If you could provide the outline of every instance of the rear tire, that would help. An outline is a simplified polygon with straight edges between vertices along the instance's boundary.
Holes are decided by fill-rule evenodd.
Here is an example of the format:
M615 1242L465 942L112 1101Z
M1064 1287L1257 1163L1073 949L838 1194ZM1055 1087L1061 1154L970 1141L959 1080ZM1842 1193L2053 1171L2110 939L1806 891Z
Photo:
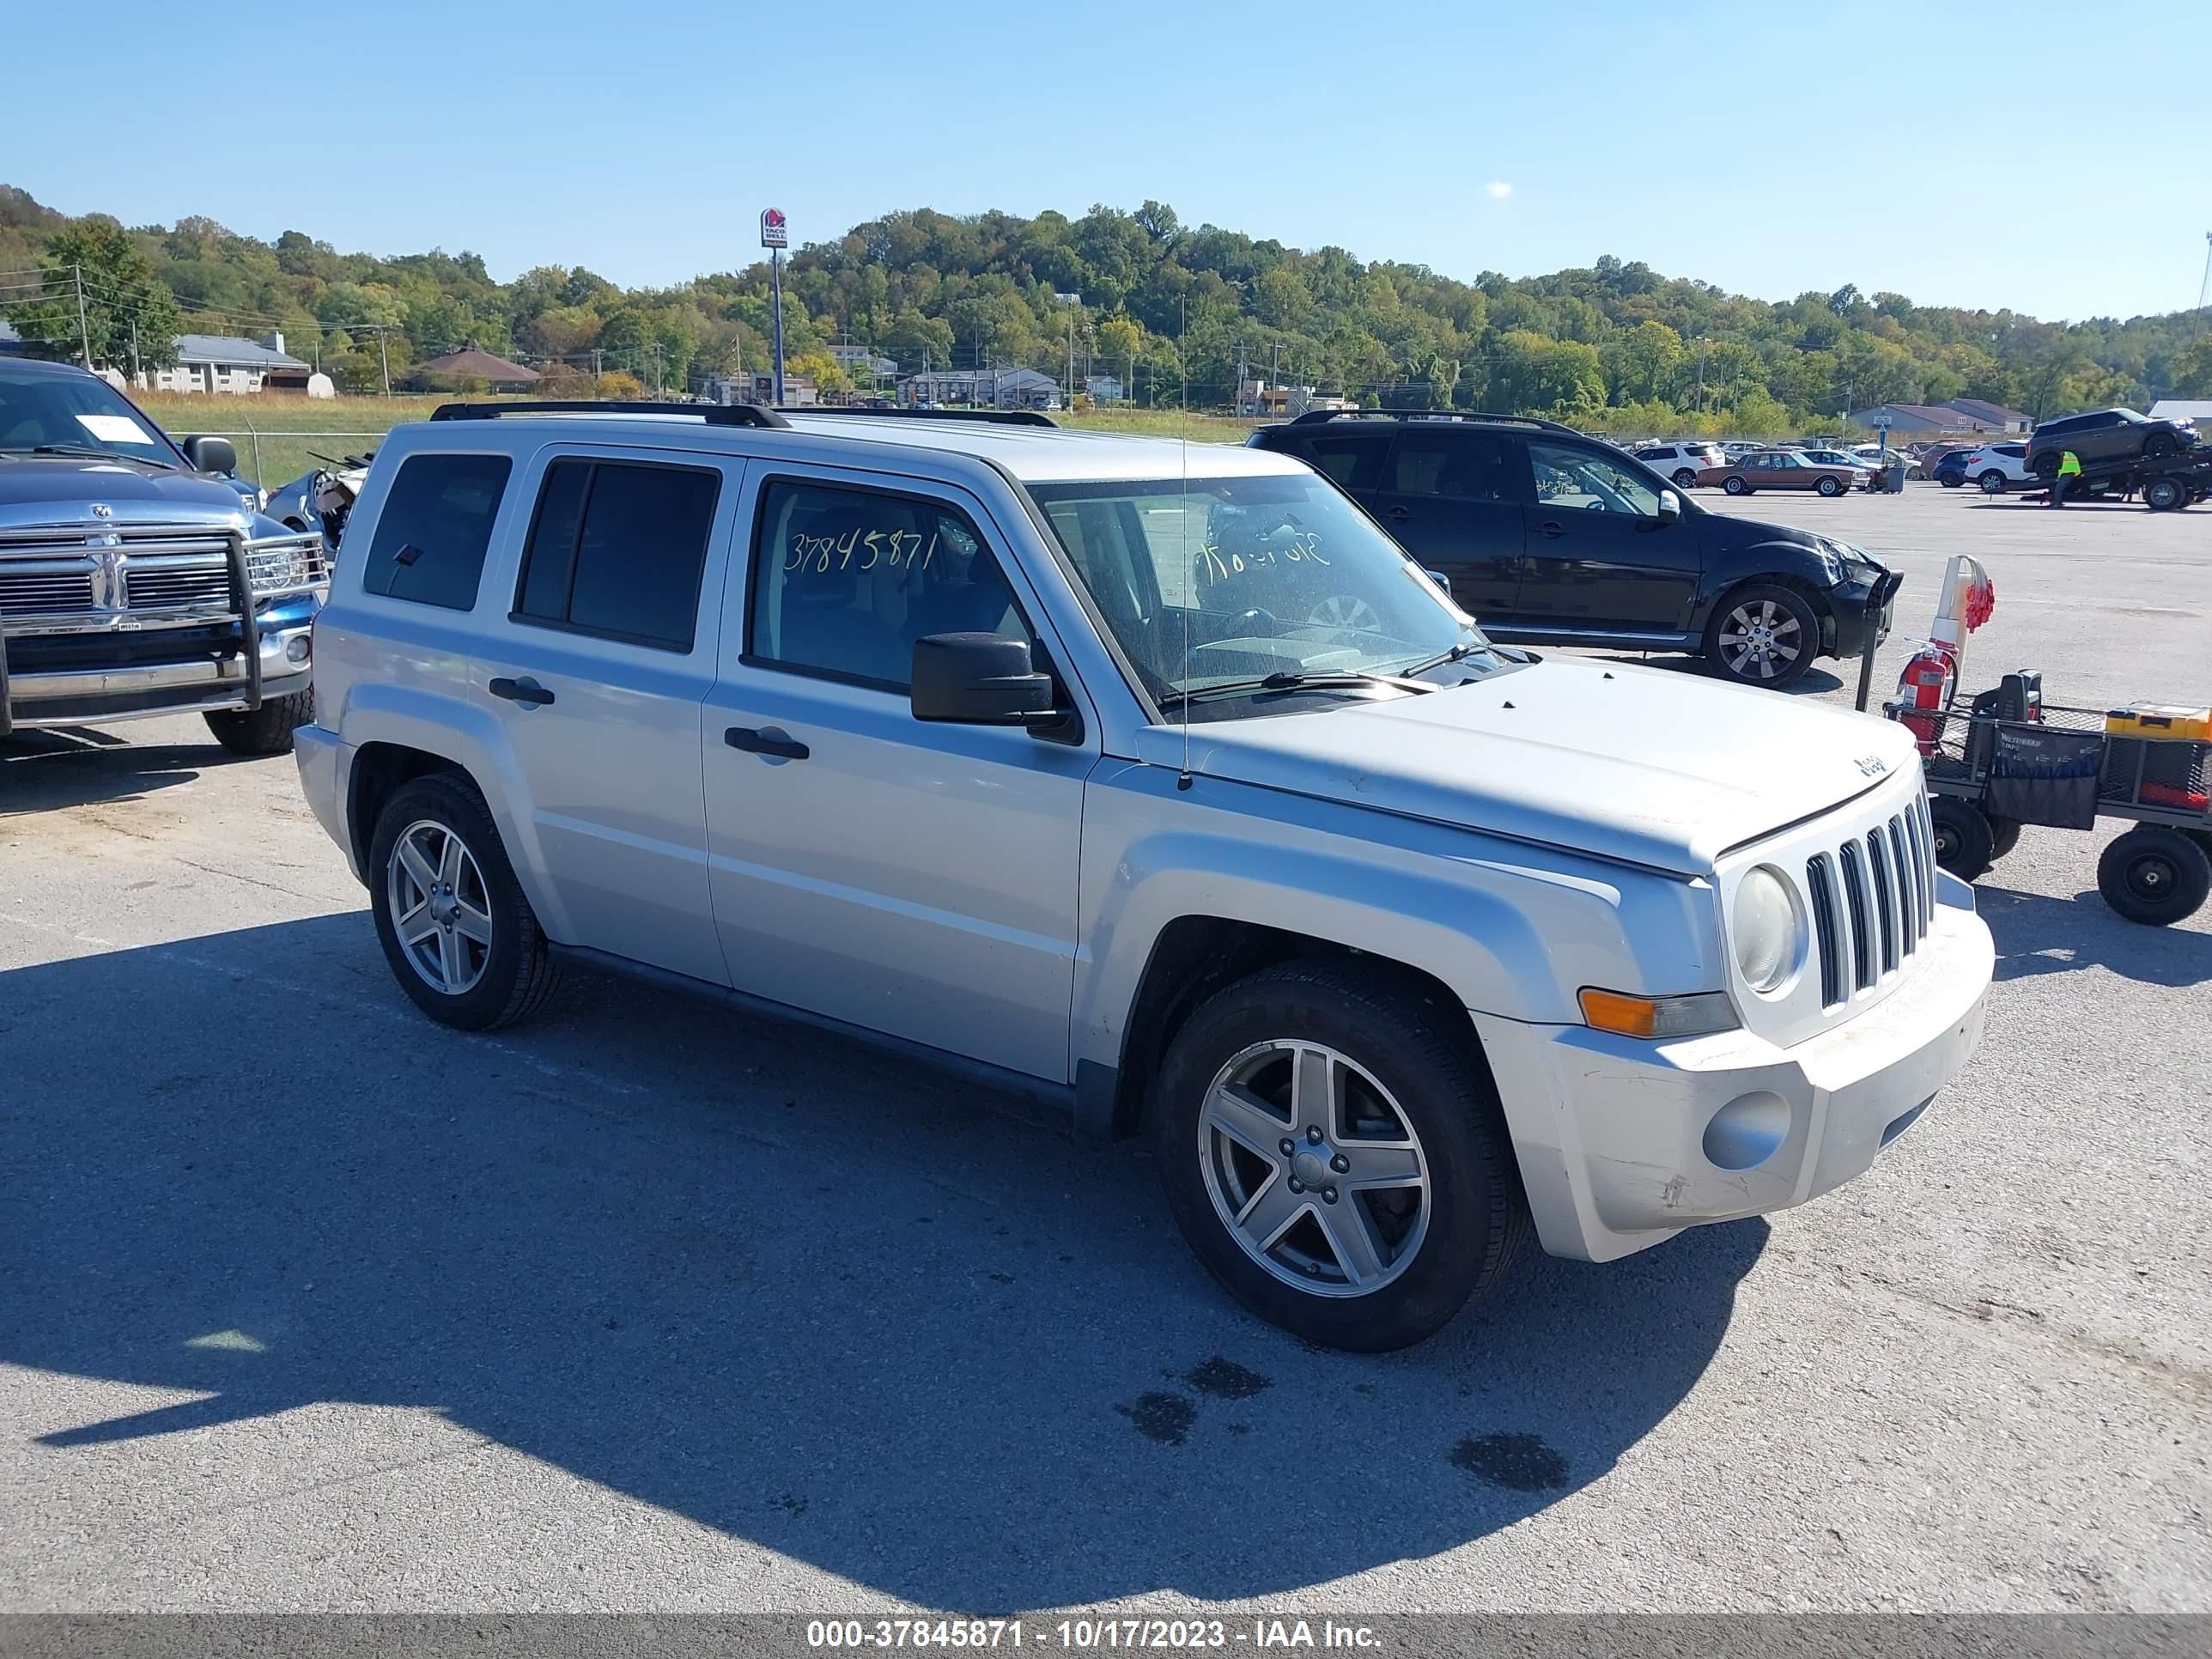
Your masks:
M1723 486L1725 493L1731 495L1747 495L1753 493L1751 488L1741 476L1731 476L1724 480Z
M313 696L311 690L265 700L255 709L211 712L203 716L213 737L228 752L244 756L266 757L289 753L294 748L294 731L313 720Z
M520 888L487 806L473 784L455 774L440 773L417 779L396 791L383 808L374 830L367 875L376 933L396 979L419 1008L441 1023L465 1030L486 1030L533 1013L557 987L560 977L537 919ZM450 843L460 849L450 866L440 855ZM403 840L423 863L412 863L402 852Z
M2039 483L2048 485L2057 478L2061 463L2061 455L2054 451L2036 455L2030 468Z
M1672 481L1680 489L1687 489L1695 484L1697 475L1693 470L1685 467L1676 470L1672 476Z
M2212 857L2203 842L2185 831L2163 825L2142 823L2124 833L2107 846L2098 864L2099 889L2109 906L2124 918L2146 926L2165 926L2183 921L2201 908L2212 887Z
M1446 1006L1391 973L1334 962L1297 961L1263 969L1220 991L1195 1012L1175 1037L1152 1089L1151 1136L1168 1203L1191 1249L1224 1288L1258 1316L1318 1345L1363 1352L1391 1351L1425 1340L1499 1282L1524 1244L1532 1224L1493 1085L1462 1009ZM1366 1166L1376 1184L1353 1189ZM1359 1291L1354 1270L1373 1279L1374 1288Z
M2002 495L2007 492L2010 482L2002 471L1992 468L1981 475L1978 481L1978 486L1985 494L1992 495Z
M2185 485L2176 479L2162 477L2151 480L2143 486L2142 495L2145 506L2152 511L2165 511L2179 509L2188 505L2189 493Z
M1928 804L1938 866L1961 880L1972 883L1985 874L1995 856L1996 831L1990 819L1973 804L1953 796L1930 795Z
M1966 482L1963 473L1949 471L1936 474L1936 480L1943 489L1960 489Z

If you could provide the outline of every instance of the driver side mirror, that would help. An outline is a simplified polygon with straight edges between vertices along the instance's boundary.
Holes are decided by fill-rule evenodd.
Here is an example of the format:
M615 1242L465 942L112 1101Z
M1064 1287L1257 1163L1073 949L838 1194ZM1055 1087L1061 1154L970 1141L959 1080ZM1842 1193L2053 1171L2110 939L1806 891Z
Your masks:
M1680 497L1672 489L1662 489L1659 494L1657 504L1657 518L1662 524L1673 523L1682 516L1683 507Z
M205 472L234 473L238 466L234 446L228 439L210 435L194 435L185 438L179 446L187 459L195 469Z
M929 635L915 641L909 692L911 711L917 720L993 726L1024 726L1052 721L1056 716L1057 689L1051 675L1034 670L1029 642L978 631Z

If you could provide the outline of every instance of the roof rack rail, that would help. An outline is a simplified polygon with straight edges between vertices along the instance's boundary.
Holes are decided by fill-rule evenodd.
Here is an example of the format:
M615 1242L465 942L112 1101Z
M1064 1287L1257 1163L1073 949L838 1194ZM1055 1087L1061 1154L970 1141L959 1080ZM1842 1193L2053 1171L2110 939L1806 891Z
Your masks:
M430 413L431 421L482 420L516 414L595 414L668 416L698 419L709 425L756 428L786 428L789 424L775 411L757 405L700 404L661 401L589 400L515 400L494 403L457 402L442 404Z
M1386 419L1407 422L1420 421L1462 421L1521 426L1577 436L1586 435L1566 424L1538 417L1462 410L1420 410L1380 409L1310 410L1292 418L1291 425L1322 424L1334 419Z
M1006 425L1055 428L1059 424L1040 411L1031 410L959 409L930 409L897 407L808 405L802 406L778 405L776 413L823 416L963 421Z

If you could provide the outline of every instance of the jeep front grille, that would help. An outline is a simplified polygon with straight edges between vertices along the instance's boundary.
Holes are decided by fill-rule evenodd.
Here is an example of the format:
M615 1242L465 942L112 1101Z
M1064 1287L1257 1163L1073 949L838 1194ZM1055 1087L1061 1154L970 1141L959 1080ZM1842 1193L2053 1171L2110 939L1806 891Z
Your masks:
M1833 1008L1908 967L1933 921L1935 907L1935 862L1931 826L1923 794L1899 813L1808 859L1805 872L1825 1009Z

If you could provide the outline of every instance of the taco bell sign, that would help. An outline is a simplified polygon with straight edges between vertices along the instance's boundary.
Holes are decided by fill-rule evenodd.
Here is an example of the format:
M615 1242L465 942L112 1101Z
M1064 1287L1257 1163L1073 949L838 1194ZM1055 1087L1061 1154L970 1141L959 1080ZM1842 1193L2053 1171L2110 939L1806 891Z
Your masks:
M787 219L781 210L771 207L763 210L760 218L761 246L770 249L785 249L788 246Z

